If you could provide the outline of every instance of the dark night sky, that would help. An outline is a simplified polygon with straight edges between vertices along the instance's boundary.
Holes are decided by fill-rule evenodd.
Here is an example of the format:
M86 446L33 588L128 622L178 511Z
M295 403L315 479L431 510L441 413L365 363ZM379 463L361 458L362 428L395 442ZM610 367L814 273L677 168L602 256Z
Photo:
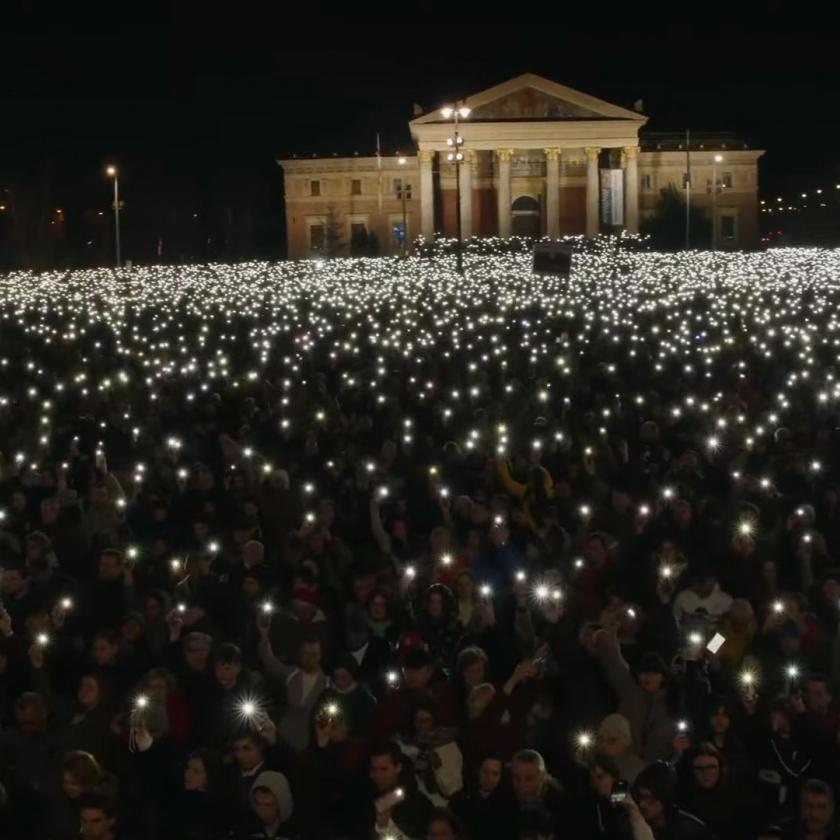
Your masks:
M372 153L377 129L387 150L408 147L407 123L414 102L431 107L529 70L627 107L641 97L653 129L725 129L739 132L768 151L762 166L763 192L831 181L840 173L838 94L840 78L833 28L811 21L810 31L772 11L772 3L757 11L728 12L719 27L697 29L696 19L714 16L714 8L692 5L693 18L628 3L599 6L592 16L544 15L539 4L471 5L454 20L444 18L446 6L412 3L407 14L395 14L393 5L333 13L317 3L305 3L306 18L249 13L247 4L226 4L222 12L178 3L178 12L151 4L83 14L75 3L50 16L40 8L7 22L0 58L0 177L18 166L35 165L47 149L56 166L56 198L66 206L94 206L103 194L102 166L111 159L120 162L125 192L179 183L197 189L210 170L262 179L279 194L281 179L274 157L292 153Z

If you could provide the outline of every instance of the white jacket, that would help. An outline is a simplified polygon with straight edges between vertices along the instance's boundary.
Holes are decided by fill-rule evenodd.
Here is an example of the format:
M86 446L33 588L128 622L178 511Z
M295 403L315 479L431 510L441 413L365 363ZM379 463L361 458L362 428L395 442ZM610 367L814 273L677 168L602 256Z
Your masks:
M437 807L446 807L449 799L463 787L462 770L463 764L462 755L455 741L450 741L432 750L440 758L440 766L434 770L434 777L438 791L431 791L427 789L421 776L417 776L418 788ZM414 762L420 751L418 747L398 740L401 751Z

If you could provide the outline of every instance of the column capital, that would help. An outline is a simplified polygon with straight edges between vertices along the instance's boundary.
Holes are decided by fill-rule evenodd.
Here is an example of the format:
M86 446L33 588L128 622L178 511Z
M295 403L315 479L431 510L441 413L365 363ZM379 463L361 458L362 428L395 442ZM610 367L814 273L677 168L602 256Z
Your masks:
M462 152L463 156L463 163L475 167L477 164L478 158L476 150L472 149L467 149Z
M601 151L601 147L585 147L584 151L588 162L596 162L599 155Z
M558 147L552 147L546 148L544 150L545 157L547 161L552 161L559 160L563 152L562 148Z
M417 155L419 162L424 163L432 163L434 156L434 150L428 149L419 149Z
M510 162L511 159L514 153L514 149L496 149L495 152L496 156L500 162Z
M640 151L640 146L629 146L622 148L622 156L627 160L633 159L637 157Z

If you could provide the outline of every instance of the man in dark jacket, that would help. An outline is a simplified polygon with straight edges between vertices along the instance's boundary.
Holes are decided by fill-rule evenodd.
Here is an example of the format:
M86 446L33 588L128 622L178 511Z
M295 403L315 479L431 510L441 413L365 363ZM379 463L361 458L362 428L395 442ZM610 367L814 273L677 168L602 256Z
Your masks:
M656 840L708 840L711 836L705 824L701 820L681 810L675 805L677 777L672 765L662 761L657 761L645 768L637 777L634 787L634 796L642 816L650 827Z
M410 840L421 840L433 808L431 802L413 785L414 777L409 761L402 753L398 745L392 741L385 741L374 745L371 750L369 772L372 789L372 797L364 802L357 817L354 837L367 839L374 835L378 837L397 836Z
M519 807L520 816L537 811L545 811L550 817L556 836L561 837L564 829L569 823L569 811L564 793L559 783L547 773L544 759L537 750L525 749L520 751L514 756L511 766L511 775L514 793Z

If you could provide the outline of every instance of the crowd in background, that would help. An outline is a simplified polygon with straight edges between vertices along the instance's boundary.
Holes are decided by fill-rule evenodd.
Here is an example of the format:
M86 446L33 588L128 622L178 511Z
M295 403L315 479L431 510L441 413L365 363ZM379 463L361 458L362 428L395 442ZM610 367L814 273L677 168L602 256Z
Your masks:
M692 284L638 279L651 257L609 250L581 256L580 286L529 276L524 257L474 258L465 280L420 260L381 262L406 276L375 292L379 260L321 265L277 299L278 277L231 279L247 298L173 294L158 277L114 295L90 277L50 294L4 288L0 334L0 566L0 837L57 840L222 840L226 838L472 840L735 840L840 838L834 804L840 782L840 720L833 696L840 679L840 455L836 411L834 288L791 265L740 273L726 286L702 263Z

